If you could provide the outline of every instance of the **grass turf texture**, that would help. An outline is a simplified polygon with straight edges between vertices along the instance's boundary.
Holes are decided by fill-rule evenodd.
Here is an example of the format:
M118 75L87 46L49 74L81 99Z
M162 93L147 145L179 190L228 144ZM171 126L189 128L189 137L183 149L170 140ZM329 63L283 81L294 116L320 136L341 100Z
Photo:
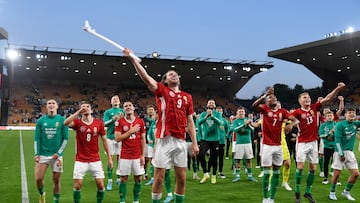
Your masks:
M208 203L229 202L261 202L263 195L261 185L261 178L257 177L261 170L255 168L255 161L253 165L253 175L259 181L256 183L248 181L243 169L241 172L241 181L234 183L230 182L233 178L231 168L231 160L224 160L224 168L223 172L227 179L221 179L217 178L217 184L211 184L210 179L205 183L200 185L199 180L192 180L192 170L187 171L187 178L185 202L190 203L204 202ZM7 131L0 131L0 141L1 145L0 150L1 159L0 164L0 189L1 193L0 198L0 203L17 202L22 202L20 155L20 131L13 130ZM38 202L39 195L35 185L34 172L34 151L33 147L34 135L34 131L21 131L23 143L29 198L29 202ZM70 130L70 136L68 144L65 151L64 160L64 172L61 178L62 186L60 201L67 203L72 202L72 193L73 183L72 176L75 153L75 141L74 132ZM319 177L319 166L315 176L315 181L312 190L313 197L319 202L333 202L328 198L330 185L322 185L323 178ZM84 179L83 187L81 191L81 202L96 202L96 186L94 181L88 173ZM281 185L281 179L275 197L276 202L284 203L287 202L294 202L294 192L285 190ZM113 190L105 192L104 202L119 202L118 188L115 183L115 170L113 170ZM52 202L52 177L50 167L45 174L45 189L47 202ZM349 174L347 170L344 170L340 178L342 185L336 188L338 202L349 202L345 198L341 196L341 192L344 188ZM140 202L151 202L151 186L145 186L143 180ZM131 176L127 185L127 195L126 202L132 202L133 179ZM309 202L302 196L305 191L307 168L306 166L301 184L302 202ZM358 192L360 183L356 183L351 192L356 201L360 200L360 195ZM294 184L295 164L292 162L289 184L294 189ZM100 141L101 159L105 161L106 156L103 151L101 142ZM171 170L172 184L174 190L174 174ZM357 149L358 142L356 142L355 153L360 161ZM167 193L163 185L163 200ZM104 161L102 166L106 169L107 164ZM202 171L198 171L198 175L202 178ZM105 186L106 188L107 179L105 179Z

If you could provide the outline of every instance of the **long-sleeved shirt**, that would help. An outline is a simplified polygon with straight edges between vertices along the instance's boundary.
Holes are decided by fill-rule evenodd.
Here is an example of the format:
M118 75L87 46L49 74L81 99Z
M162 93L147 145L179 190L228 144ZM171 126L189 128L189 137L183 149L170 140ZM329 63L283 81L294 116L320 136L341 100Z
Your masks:
M331 133L331 130L335 128L336 122L334 121L327 121L323 123L319 126L319 135L321 139L322 139L324 144L324 148L333 149L335 146L334 133Z
M46 156L51 156L56 153L61 157L68 141L68 127L63 124L65 119L65 118L59 115L51 116L45 115L39 119L36 124L34 140L34 148L35 156L41 155Z
M122 108L114 108L114 107L109 109L104 112L104 116L103 119L105 127L107 127L106 131L106 135L108 139L114 140L115 138L114 130L115 128L115 124L116 120L113 119L114 116L118 114L123 113L124 116L124 112Z
M206 118L207 112L202 112L200 115L198 124L201 125L202 129L202 140L209 141L219 141L220 139L220 130L219 125L220 127L221 119L222 117L220 113L214 110L212 111L212 115Z
M360 126L360 121L356 121L350 122L346 120L343 121L339 122L338 122L335 127L335 132L334 136L335 140L335 146L336 144L335 151L337 152L342 156L344 155L344 151L347 150L353 151L356 137L357 128L359 128Z

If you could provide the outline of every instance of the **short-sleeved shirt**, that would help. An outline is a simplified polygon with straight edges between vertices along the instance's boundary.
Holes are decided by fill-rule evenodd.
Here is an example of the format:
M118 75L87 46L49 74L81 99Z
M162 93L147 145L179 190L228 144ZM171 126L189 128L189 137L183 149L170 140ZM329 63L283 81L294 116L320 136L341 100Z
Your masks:
M156 126L156 138L162 138L169 135L179 139L185 139L185 128L187 124L187 116L188 116L194 113L193 109L193 105L192 96L184 91L180 91L176 92L168 87L161 83L157 83L158 87L155 92L156 101L158 112L158 120Z
M301 108L296 109L292 114L299 120L299 134L298 141L299 143L304 142L311 142L317 140L318 140L318 129L319 125L318 112L321 108L322 106L320 102L316 102L316 103L310 105L310 109L309 110L305 110Z
M288 119L291 115L289 111L283 108L278 109L274 110L269 108L266 104L262 104L260 113L262 114L262 126L261 124L262 130L263 144L272 145L281 145L281 140L282 122L283 124L284 119Z
M122 147L121 151L120 158L125 159L139 159L143 153L142 153L144 149L142 149L141 139L141 135L146 133L145 125L143 120L137 117L131 122L124 117L118 120L118 124L115 128L115 132L121 132L122 134L125 133L130 130L131 127L136 125L139 124L140 126L140 131L137 132L132 134L126 139L122 140Z
M103 121L99 119L94 118L92 122L88 124L84 122L80 119L76 119L72 122L75 124L71 127L76 131L76 161L85 162L93 162L100 161L98 141L99 140L99 136L105 136L105 130Z

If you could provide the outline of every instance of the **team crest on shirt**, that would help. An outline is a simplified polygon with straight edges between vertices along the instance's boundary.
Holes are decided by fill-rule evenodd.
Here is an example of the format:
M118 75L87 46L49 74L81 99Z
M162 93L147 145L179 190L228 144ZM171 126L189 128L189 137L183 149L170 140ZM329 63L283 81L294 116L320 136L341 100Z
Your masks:
M86 129L85 126L81 126L80 128L80 132L85 132Z
M282 121L282 117L283 117L282 113L279 113L279 120Z
M172 97L175 97L175 93L173 91L169 91L169 95Z
M55 125L55 127L59 127L59 122L56 122Z
M125 125L124 127L123 125L123 131L125 132L129 130L129 126Z
M95 136L98 130L97 127L94 127L93 130Z
M273 112L268 112L267 116L268 114L268 117L273 117Z
M304 119L306 119L307 116L304 112L302 115L301 113L301 118Z

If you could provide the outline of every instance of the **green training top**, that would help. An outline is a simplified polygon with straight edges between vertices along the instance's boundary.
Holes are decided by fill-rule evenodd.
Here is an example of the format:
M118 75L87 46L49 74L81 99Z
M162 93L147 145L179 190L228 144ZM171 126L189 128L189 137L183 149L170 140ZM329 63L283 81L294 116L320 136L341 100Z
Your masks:
M357 121L349 122L346 120L337 123L335 127L335 136L334 134L335 139L335 143L336 145L335 150L337 153L338 151L341 156L345 154L343 151L348 150L353 151L355 142L357 129L360 125L360 121Z
M321 139L322 139L324 144L324 148L330 149L334 149L335 146L334 133L330 133L331 130L334 129L336 122L334 121L327 121L323 123L319 126L319 135Z
M147 132L147 140L150 141L154 141L151 143L146 144L151 147L154 147L155 141L155 134L156 126L156 122L154 122L156 121L152 122Z
M219 141L220 139L220 130L219 126L221 122L221 119L222 117L220 113L214 110L212 111L212 115L206 118L207 113L206 111L201 113L199 118L199 122L198 122L201 128L202 134L202 140L209 141Z
M223 117L221 117L221 122L219 128L220 126L220 139L219 144L225 144L225 140L227 136L229 129L229 124L227 120Z
M107 138L113 140L115 139L115 123L117 121L112 118L117 114L120 114L121 112L124 116L125 114L122 108L114 108L114 107L109 109L104 112L104 116L103 119L105 127L107 127L106 134Z
M236 144L245 144L252 143L251 135L252 133L253 128L250 125L246 124L246 121L250 119L247 118L236 118L238 119L234 120L232 127L232 129L236 134Z
M68 141L68 127L63 124L65 119L65 118L59 115L52 116L44 115L36 123L34 148L35 156L41 155L46 156L51 156L56 153L61 157Z

